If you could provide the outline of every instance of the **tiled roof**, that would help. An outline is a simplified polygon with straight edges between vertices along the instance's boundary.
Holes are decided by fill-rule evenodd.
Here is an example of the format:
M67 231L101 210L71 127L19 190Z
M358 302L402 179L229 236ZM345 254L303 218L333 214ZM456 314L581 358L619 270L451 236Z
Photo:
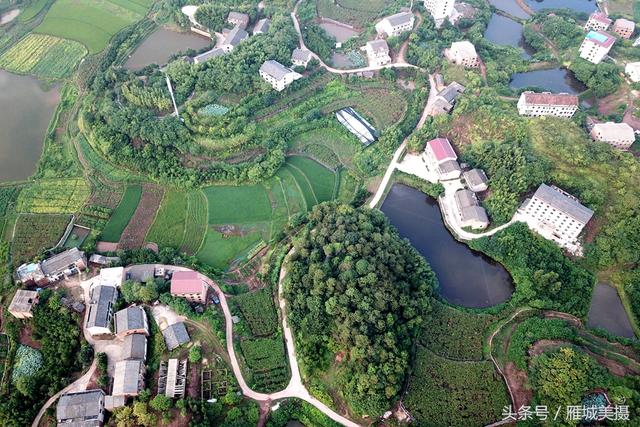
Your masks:
M607 17L608 16L604 14L601 12L597 11L593 13L589 16L590 21L592 19L600 22L607 25L610 25L612 21L611 19Z
M76 248L72 248L68 250L55 255L42 262L41 265L42 271L47 275L53 275L58 274L63 271L69 266L84 258L84 253Z
M450 159L457 159L457 156L447 138L437 138L428 142L427 145L433 153L437 161L441 162L442 161Z
M98 418L103 407L104 394L102 390L92 390L76 393L68 393L61 396L58 402L56 410L56 417L58 421L81 421Z
M274 78L278 81L283 79L287 75L293 71L278 62L274 60L266 60L260 68L260 72L261 71Z
M292 60L304 61L308 61L310 58L311 54L309 50L305 49L295 48L292 53Z
M111 309L117 298L117 291L116 287L99 285L92 289L92 293L89 308L89 314L87 320L87 328L95 327L108 328L110 327L109 320L109 314Z
M215 48L200 54L195 57L194 56L194 61L201 63L206 61L212 58L224 55L225 51L221 48Z
M387 17L386 18L393 27L404 25L410 23L414 16L412 13L408 12L401 12Z
M233 11L230 11L227 20L230 21L237 21L245 23L249 23L249 17L247 14Z
M549 186L542 183L533 196L538 198L556 209L574 218L585 225L593 215L593 211L579 203L577 200L558 188Z
M467 189L461 189L455 193L454 197L459 208L461 209L472 206L477 206L478 202L473 192Z
M114 396L133 395L137 395L140 390L140 377L144 371L144 365L142 361L138 360L122 360L124 361L117 362L115 366L114 380L112 394Z
M141 306L131 306L115 313L115 328L117 334L124 333L135 330L146 329L146 314Z
M268 32L270 25L270 21L267 17L263 19L259 20L254 27L253 32L254 34L259 33L264 33Z
M230 45L235 47L243 40L249 37L249 34L245 30L240 27L234 27L226 36L223 42L223 45Z
M551 105L578 106L578 98L576 95L572 95L564 93L554 94L547 92L539 93L529 92L525 92L520 96L524 96L525 102L530 105Z
M207 285L200 274L194 271L177 271L173 273L171 281L171 293L179 295L182 294L190 294L203 293L206 291Z
M379 40L368 41L367 44L370 50L376 53L384 52L388 53L389 51L389 47L386 41L382 39L377 39Z
M463 221L475 220L479 222L488 223L489 221L488 217L486 213L485 209L477 205L466 207L461 209L461 217Z
M162 331L168 351L171 351L181 345L186 343L190 341L190 338L183 322L179 322L169 326Z
M488 179L484 171L480 169L473 169L464 173L465 180L470 186L474 187L479 186L483 184L488 184Z
M124 338L122 354L122 358L125 360L140 360L144 361L146 358L147 340L145 335L141 334L131 334Z

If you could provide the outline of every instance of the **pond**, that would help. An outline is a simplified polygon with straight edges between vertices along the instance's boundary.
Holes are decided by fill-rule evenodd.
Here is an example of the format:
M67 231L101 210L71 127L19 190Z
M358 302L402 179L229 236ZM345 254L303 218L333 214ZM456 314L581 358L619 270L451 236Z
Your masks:
M513 89L519 89L529 87L537 87L541 89L555 93L563 92L573 94L578 94L586 90L585 86L575 78L572 72L564 68L556 68L552 69L538 70L513 74L509 85Z
M587 326L594 328L602 328L613 334L628 338L634 338L634 333L630 322L616 289L610 285L605 283L599 283L594 290L590 309L588 315Z
M547 8L566 8L577 12L581 12L589 14L596 10L597 6L595 0L524 0L527 5L535 11Z
M484 308L502 303L509 299L514 289L509 273L500 265L482 254L473 251L466 245L455 240L443 223L438 203L418 190L396 183L391 189L381 208L390 221L398 230L400 235L409 239L412 244L426 259L436 274L440 285L438 291L445 300L453 304L471 308Z
M164 28L160 28L155 31L137 48L126 62L125 67L131 69L140 69L151 64L165 65L172 54L190 49L199 50L212 44L212 40L202 36L192 33L183 33L174 31Z
M525 19L529 19L529 14L525 11L517 4L516 0L489 0L489 3L498 9L503 11L517 18Z
M335 38L336 42L342 43L355 36L359 33L353 29L346 26L342 25L329 21L325 19L318 25L324 29L326 33Z
M0 105L4 106L0 115L0 182L26 179L35 172L37 163L42 153L44 139L48 125L55 109L60 100L59 92L57 88L44 89L39 81L31 77L25 76L20 76L0 70Z
M522 48L522 56L528 59L534 53L532 49L527 46L523 38L523 26L519 23L509 18L494 13L483 36L494 44L518 47Z

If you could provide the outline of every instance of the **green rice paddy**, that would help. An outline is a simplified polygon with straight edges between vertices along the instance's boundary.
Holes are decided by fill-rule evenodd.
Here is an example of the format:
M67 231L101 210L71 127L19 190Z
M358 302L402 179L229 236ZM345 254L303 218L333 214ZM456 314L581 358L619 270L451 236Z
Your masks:
M142 193L142 187L139 185L128 185L122 199L110 218L103 231L101 236L101 240L109 242L119 242L122 233L131 219L139 203Z

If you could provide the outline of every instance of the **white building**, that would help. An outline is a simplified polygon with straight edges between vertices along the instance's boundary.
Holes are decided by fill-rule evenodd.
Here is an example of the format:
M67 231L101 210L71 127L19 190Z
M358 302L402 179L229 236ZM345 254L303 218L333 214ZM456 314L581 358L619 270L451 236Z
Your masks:
M519 114L525 116L533 117L546 116L550 116L571 118L578 109L578 98L577 96L564 93L554 94L548 92L536 93L530 91L526 91L521 94L517 105Z
M216 57L223 56L226 52L221 48L216 47L208 51L202 53L194 57L193 60L195 64L200 64L205 62Z
M228 14L227 22L233 26L237 26L244 29L248 26L250 19L248 14L233 11Z
M611 49L615 41L615 38L607 33L602 31L590 31L586 36L579 49L580 57L589 61L595 64L597 64L601 62Z
M291 61L293 65L298 66L307 67L311 59L312 59L310 50L305 49L295 48L292 53Z
M627 149L635 142L635 134L633 128L626 123L616 123L609 122L605 123L599 123L594 125L590 133L591 137L596 141L604 142L618 149Z
M607 17L607 15L599 11L595 11L590 15L588 20L584 27L585 31L606 31L612 23L611 19Z
M122 285L124 276L124 267L113 267L111 268L102 268L98 277L98 284L104 286L120 287ZM94 281L94 285L96 284Z
M237 26L230 30L227 34L220 48L226 53L230 52L242 41L248 38L249 34L245 30L239 26Z
M99 285L91 288L89 298L88 311L86 323L86 328L90 335L95 336L112 334L113 329L112 322L114 311L113 311L117 298L117 288L113 286L105 286Z
M455 1L453 0L424 0L424 6L426 10L430 13L437 25L439 25L451 16L453 12Z
M626 64L625 69L625 73L628 75L632 82L639 82L640 80L640 62L633 62L635 63L630 63Z
M254 36L260 34L266 34L269 30L271 22L268 18L263 18L256 23L253 29L253 34Z
M463 173L463 177L469 189L474 192L482 192L488 190L488 179L485 173L482 169L472 169Z
M474 192L467 189L462 189L455 192L454 197L458 214L458 218L462 227L474 229L484 229L488 227L489 223L488 217L484 208L481 207Z
M385 34L389 37L398 36L407 31L411 31L413 28L415 20L415 16L410 12L401 12L384 18L375 25L376 30L378 34Z
M474 46L470 41L461 41L459 42L453 42L450 48L444 50L445 57L451 62L458 65L462 65L468 68L479 67L479 56L478 56Z
M274 60L269 60L264 62L259 71L260 76L276 90L281 91L283 90L294 81L302 77L299 73L297 73Z
M450 143L447 138L437 138L428 142L427 143L424 152L422 156L423 160L427 165L428 169L436 171L441 180L448 180L460 178L461 173L461 169L457 161L457 156Z
M381 39L377 39L379 40L370 41L365 45L365 49L369 63L369 66L375 67L378 66L383 66L391 63L391 58L389 54L389 49L388 45L386 41Z
M531 198L526 200L519 210L521 217L525 220L529 227L547 239L552 240L566 247L577 243L578 237L593 215L593 211L582 205L576 198L556 187L542 184Z
M633 34L635 30L635 22L622 18L618 18L615 22L613 26L613 32L614 32L624 39L629 39Z

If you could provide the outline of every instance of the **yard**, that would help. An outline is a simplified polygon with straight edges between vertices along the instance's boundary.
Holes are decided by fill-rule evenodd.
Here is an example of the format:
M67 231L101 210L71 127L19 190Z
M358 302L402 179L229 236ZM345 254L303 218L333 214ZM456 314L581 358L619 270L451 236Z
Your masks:
M23 213L73 213L79 211L90 195L90 188L87 182L82 178L64 178L54 180L38 181L30 186L23 189L20 194L17 201L17 211Z

